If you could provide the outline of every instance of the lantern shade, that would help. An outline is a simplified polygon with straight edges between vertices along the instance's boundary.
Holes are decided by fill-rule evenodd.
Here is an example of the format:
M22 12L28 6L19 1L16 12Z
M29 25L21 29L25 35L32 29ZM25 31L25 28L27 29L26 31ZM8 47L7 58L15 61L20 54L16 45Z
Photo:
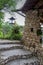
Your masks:
M13 21L14 20L16 19L14 17L10 17L12 18L8 18Z
M14 24L14 21L15 19L16 18L13 17L9 18L10 22L8 23L13 24Z

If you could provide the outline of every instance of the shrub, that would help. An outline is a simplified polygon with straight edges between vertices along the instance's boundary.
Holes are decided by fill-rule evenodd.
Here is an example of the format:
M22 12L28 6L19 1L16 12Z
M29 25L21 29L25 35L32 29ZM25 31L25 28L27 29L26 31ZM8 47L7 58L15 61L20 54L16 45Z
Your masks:
M10 39L14 40L12 39L17 40L21 40L22 36L22 34L20 30L20 26L16 25L15 25L12 30L12 32L10 38Z
M11 40L15 39L13 40L21 40L22 36L22 34L15 34L9 38L13 39Z

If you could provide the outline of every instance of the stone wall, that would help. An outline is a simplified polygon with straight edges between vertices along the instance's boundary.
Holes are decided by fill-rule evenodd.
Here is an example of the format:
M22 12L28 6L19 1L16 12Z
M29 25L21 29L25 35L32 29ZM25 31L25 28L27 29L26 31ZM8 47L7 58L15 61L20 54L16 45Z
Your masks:
M27 12L26 15L25 27L23 28L25 28L24 31L23 36L24 34L23 39L24 45L29 48L32 47L34 48L39 47L40 43L40 36L37 35L37 30L41 29L40 28L40 24L39 21L40 21L39 17L37 15L38 12L35 10L36 11L31 10Z
M35 53L38 53L36 54L38 58L40 61L40 65L43 65L43 49L41 47L40 40L41 36L39 35L37 35L37 30L40 30L40 20L37 14L38 14L38 11L36 10L32 11L34 10L29 10L26 14L26 18L24 30L23 36L23 40L24 48L25 48Z

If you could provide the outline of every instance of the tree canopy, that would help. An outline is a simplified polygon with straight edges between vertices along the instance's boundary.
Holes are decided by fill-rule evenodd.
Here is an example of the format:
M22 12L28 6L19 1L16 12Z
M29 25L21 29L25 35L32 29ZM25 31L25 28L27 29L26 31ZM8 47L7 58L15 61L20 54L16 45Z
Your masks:
M0 10L4 8L5 7L9 7L14 6L15 8L15 5L16 1L14 0L0 0Z

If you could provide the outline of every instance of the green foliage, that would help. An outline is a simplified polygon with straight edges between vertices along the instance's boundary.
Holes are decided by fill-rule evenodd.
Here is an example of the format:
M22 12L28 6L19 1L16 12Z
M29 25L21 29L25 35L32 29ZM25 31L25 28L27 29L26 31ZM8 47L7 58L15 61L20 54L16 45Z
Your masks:
M11 31L11 27L8 22L4 22L6 23L2 26L3 32L7 33L5 34L9 33L10 29Z
M20 34L13 34L13 36L11 36L12 41L13 39L16 40L21 40L22 36L22 34L18 33Z
M3 19L4 15L4 13L2 12L0 12L0 19Z
M21 40L22 36L21 30L21 26L19 26L16 24L12 25L12 26L7 22L5 22L4 24L3 22L2 29L0 32L0 38L3 39L9 39L14 40L12 39L17 40Z
M10 37L12 30L12 26L7 22L5 22L2 27L3 37L4 39L8 39Z
M14 6L15 8L15 0L0 0L0 10L4 8L5 7L9 7Z
M12 33L16 34L20 33L19 28L20 30L20 27L15 25L14 26Z
M40 35L42 35L42 31L39 29L38 31L37 29L37 33L38 37Z
M0 38L3 38L3 34L0 30Z
M3 21L4 13L0 12L0 29L1 29Z
M14 27L12 31L10 39L11 37L11 39L20 40L22 37L22 35L20 31L20 26L16 25L14 25Z

